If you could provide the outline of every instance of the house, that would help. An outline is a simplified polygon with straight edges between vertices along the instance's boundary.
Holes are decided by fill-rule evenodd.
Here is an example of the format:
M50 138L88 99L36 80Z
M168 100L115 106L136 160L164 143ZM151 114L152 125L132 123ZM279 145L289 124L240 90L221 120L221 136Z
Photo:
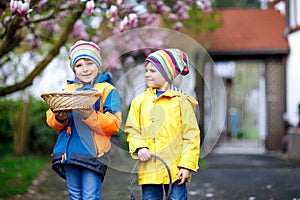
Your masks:
M217 63L222 62L233 61L241 64L235 66L235 69L239 69L241 65L245 68L244 73L239 79L237 83L237 77L223 77L225 85L227 89L227 102L225 106L227 107L227 113L225 129L227 136L232 136L232 132L235 130L240 134L244 134L245 130L249 130L248 137L259 131L259 140L264 142L266 150L278 150L282 149L282 140L286 133L285 122L287 87L286 83L287 65L287 60L290 50L289 44L285 34L286 30L286 20L284 15L279 11L273 8L263 10L259 9L246 10L242 9L218 10L214 11L221 15L221 20L222 26L214 32L207 34L204 33L200 35L198 42L204 46L213 60ZM257 103L251 105L249 98L255 99ZM246 66L254 66L255 70L247 71L251 68ZM247 88L247 94L240 94ZM241 84L242 79L247 80L246 83ZM256 125L257 130L250 130ZM242 122L236 123L238 117ZM258 114L254 116L250 112ZM243 88L237 89L244 84ZM236 105L232 104L237 101ZM248 120L249 122L242 124ZM250 121L253 124L249 125ZM236 127L239 129L232 129Z

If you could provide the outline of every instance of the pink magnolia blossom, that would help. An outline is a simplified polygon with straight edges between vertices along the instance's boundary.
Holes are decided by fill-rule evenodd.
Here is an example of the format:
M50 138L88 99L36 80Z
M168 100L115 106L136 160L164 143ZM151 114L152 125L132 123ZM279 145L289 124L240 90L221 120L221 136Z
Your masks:
M63 8L67 8L71 6L73 6L77 4L78 4L78 0L67 0L69 1L65 1L62 6Z
M57 22L56 24L55 20L51 19L53 20L49 20L40 22L40 24L41 28L46 29L50 32L58 32L59 28L57 26Z
M87 31L86 33L86 28L87 28L85 24L84 24L82 20L77 20L75 24L74 23L73 31L71 35L74 37L79 38L86 40L89 38L88 35Z
M19 21L20 26L23 26L28 20L28 16L26 15L24 16L22 16Z
M120 8L121 4L122 6L123 0L117 0L116 2L117 6L119 6Z
M56 16L58 17L56 17L58 21L63 19L69 15L69 12L66 10L65 10L61 12Z
M183 25L182 22L177 22L174 26L174 30L178 31L182 29Z
M127 56L125 59L125 63L126 65L130 65L134 64L135 60L133 56Z
M164 2L160 0L158 1L156 1L156 6L159 8L163 6L164 4Z
M189 17L188 12L187 14L187 10L186 12L181 12L178 16L180 20L184 21L188 19Z
M146 15L141 15L140 18L146 22L147 26L150 25L151 25L157 21L157 15L155 14L144 14Z
M161 14L165 14L170 13L171 9L171 8L165 5L163 5L159 10Z
M117 15L118 10L117 6L112 5L110 8L110 13L112 17L116 17Z
M129 22L128 18L129 17L125 16L122 21L123 21L124 26L127 26Z
M190 5L191 3L192 5L192 0L185 0L186 4Z
M95 6L95 2L92 0L90 2L89 0L86 4L86 10L85 10L87 14L93 14L94 12Z
M110 23L113 25L115 25L116 21L116 18L112 17L111 19L110 17Z
M211 10L211 2L208 0L201 0L199 1L200 5L200 6L202 9L208 11L206 10Z
M125 25L123 21L122 20L119 24L119 31L122 32L125 30Z
M128 16L130 26L132 27L136 27L137 25L138 20L137 15L136 13L130 13Z
M149 49L144 49L143 52L145 55L149 55L151 52L151 50Z
M179 18L178 17L176 14L172 13L169 14L169 18L171 21L175 21Z
M27 42L30 46L32 49L37 48L41 45L41 42L36 35L32 34L28 34L26 37Z
M17 4L17 12L22 16L26 16L24 15L28 14L29 10L29 4L28 2L24 2L24 4L22 1L18 1Z
M92 36L91 40L95 43L98 44L96 43L100 43L100 38L97 36Z
M12 0L10 2L10 8L12 12L13 15L17 13L18 5L18 1Z
M174 4L174 9L177 13L179 9L180 10L183 6L183 3L181 1L177 1L175 5Z
M41 0L38 4L38 8L41 9L45 8L48 2L48 0Z

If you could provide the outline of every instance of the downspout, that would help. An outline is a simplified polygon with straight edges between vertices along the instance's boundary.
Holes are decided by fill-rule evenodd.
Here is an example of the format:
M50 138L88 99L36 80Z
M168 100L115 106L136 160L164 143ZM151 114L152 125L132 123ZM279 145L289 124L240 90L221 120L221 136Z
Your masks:
M286 0L285 2L286 18L286 27L284 33L285 38L287 38L289 33L291 33L291 31L290 26L291 28L290 20L290 16L291 18L290 13L290 0Z

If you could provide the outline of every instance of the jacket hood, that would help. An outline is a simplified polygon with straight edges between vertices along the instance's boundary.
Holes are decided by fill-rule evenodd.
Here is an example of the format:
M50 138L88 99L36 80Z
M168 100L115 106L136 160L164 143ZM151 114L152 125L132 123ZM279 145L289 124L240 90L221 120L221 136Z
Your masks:
M188 100L194 109L198 104L198 101L192 96L176 88L177 89L170 88L172 89L167 90L163 95L165 96L169 96L171 97L175 96L182 97L186 98ZM156 89L150 88L146 88L151 92L156 92Z

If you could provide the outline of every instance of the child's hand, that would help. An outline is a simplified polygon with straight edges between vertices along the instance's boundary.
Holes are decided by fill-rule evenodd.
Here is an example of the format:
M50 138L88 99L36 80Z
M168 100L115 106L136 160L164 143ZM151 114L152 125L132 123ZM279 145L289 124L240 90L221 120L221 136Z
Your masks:
M178 174L177 179L177 180L181 180L179 183L179 185L182 185L190 176L190 171L188 169L182 168L181 168Z
M138 156L140 160L141 161L147 161L151 159L151 155L149 149L147 148L141 148L141 150L140 148L138 152Z
M61 122L59 123L65 123L63 122L67 119L68 113L68 111L57 111L53 112L57 121Z
M74 112L79 113L82 117L83 119L87 119L94 111L94 110L92 107L88 109L79 109L73 110Z

